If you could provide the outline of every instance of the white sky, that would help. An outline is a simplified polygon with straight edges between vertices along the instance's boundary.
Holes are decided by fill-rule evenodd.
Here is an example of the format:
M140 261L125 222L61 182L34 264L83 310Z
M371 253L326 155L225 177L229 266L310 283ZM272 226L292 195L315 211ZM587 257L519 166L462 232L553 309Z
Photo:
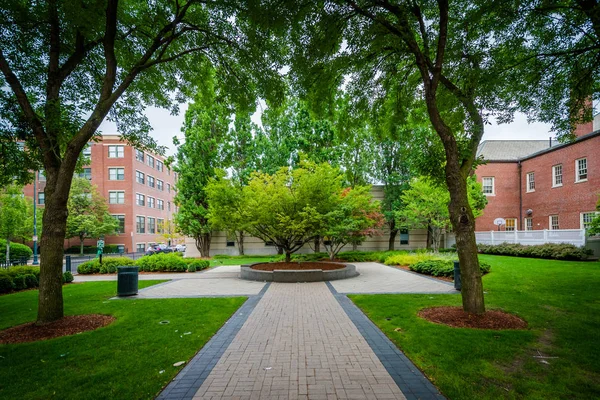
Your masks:
M546 140L549 136L553 136L550 132L550 125L541 123L528 123L526 117L522 114L516 114L513 123L499 125L494 122L492 125L486 125L483 140ZM184 136L181 130L183 124L185 112L187 109L187 104L182 104L179 115L171 115L168 110L151 107L146 110L146 115L153 129L151 134L158 143L168 148L167 155L172 155L176 152L172 140L174 136L181 138ZM105 134L116 134L116 126L112 123L105 120L99 129ZM257 112L252 118L255 123L260 124L260 117L261 113ZM258 106L259 112L262 107Z

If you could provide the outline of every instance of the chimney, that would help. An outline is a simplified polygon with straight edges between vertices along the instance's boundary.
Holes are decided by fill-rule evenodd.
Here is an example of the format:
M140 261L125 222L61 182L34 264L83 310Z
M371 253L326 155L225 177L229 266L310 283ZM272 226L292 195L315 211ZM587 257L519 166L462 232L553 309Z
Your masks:
M594 128L593 119L585 122L580 121L586 119L590 119L588 115L589 114L593 113L593 107L592 100L588 99L585 103L583 111L581 109L580 119L575 125L573 130L573 134L578 138L582 136L593 132Z

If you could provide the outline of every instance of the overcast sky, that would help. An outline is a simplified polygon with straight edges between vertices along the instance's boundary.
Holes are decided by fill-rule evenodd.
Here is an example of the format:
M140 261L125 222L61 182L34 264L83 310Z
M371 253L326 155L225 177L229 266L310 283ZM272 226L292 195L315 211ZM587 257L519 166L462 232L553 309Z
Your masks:
M483 140L544 140L551 136L549 124L537 123L528 124L526 117L521 114L517 114L513 122L509 124L497 125L499 124L486 125ZM183 137L181 130L187 105L182 105L180 109L179 115L172 116L168 110L151 107L146 110L146 115L153 129L151 134L159 144L168 147L167 155L174 155L175 149L172 140L174 136L181 138ZM116 134L116 128L114 124L106 120L100 127L103 134ZM260 123L260 113L258 111L253 117L254 123Z

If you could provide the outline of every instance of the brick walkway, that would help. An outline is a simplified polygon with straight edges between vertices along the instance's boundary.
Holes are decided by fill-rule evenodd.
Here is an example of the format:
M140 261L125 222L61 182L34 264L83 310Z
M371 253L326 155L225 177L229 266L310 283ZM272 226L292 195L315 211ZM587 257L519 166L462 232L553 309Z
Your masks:
M288 284L273 283L195 395L194 399L403 399L403 394L366 341L339 304L325 283Z

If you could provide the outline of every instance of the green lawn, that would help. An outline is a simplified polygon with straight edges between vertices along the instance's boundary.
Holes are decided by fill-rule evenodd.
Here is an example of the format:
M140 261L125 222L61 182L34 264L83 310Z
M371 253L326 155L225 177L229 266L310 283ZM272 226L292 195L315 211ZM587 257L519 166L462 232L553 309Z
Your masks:
M481 260L492 264L492 272L484 277L485 298L488 309L499 308L518 315L528 321L530 329L522 331L495 331L452 328L427 322L416 316L419 309L440 305L460 305L460 297L453 295L354 295L350 297L440 389L450 399L482 399L511 398L544 399L585 399L600 398L600 263L556 261L495 256L480 256ZM534 358L540 354L554 358Z
M243 303L245 298L217 298L142 300L107 300L116 294L116 282L89 282L69 285L64 287L65 311L66 315L93 313L113 315L117 320L110 325L95 331L40 342L15 345L0 345L0 399L151 399L184 367L172 367L173 363L190 359ZM0 297L0 330L34 320L37 307L37 291L27 291ZM140 288L155 284L162 281L139 281ZM168 319L170 324L162 325L158 323Z

